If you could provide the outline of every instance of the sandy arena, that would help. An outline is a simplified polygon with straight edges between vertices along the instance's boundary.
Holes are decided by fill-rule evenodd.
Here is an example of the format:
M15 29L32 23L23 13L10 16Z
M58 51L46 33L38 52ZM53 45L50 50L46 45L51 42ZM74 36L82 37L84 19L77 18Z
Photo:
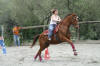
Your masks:
M29 46L13 47L7 47L7 55L3 55L0 48L0 66L100 66L100 44L75 44L76 48L78 51L78 56L74 56L72 50L71 46L68 44L61 44L57 45L50 45L49 47L50 59L48 60L43 60L41 63L38 59L35 62L33 58L35 56L39 48L38 44L37 46L36 44L33 48L29 48ZM44 50L42 53L42 58L44 59Z

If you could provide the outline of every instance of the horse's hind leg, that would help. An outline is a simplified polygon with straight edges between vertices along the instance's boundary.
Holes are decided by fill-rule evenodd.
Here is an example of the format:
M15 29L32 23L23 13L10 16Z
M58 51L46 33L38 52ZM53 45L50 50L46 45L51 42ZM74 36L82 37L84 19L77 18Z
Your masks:
M45 36L44 35L39 38L40 48L38 52L34 58L35 59L39 56L40 61L42 61L41 53L45 48L49 46L49 43Z
M36 60L39 54L38 52L34 58L34 60Z
M40 62L41 60L42 62L41 52L50 45L48 44L50 43L46 42L43 44L41 42L40 47L40 48L38 52Z
M41 53L41 47L38 52L34 58L36 60L39 55L40 62L42 60Z

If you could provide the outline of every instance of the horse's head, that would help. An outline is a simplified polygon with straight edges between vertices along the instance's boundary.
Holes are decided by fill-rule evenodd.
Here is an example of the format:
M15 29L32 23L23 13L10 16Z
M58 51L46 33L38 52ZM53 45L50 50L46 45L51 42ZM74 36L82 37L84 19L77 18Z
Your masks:
M71 20L72 18L71 23L75 28L79 28L78 21L78 16L77 15L73 13L72 15L71 13Z

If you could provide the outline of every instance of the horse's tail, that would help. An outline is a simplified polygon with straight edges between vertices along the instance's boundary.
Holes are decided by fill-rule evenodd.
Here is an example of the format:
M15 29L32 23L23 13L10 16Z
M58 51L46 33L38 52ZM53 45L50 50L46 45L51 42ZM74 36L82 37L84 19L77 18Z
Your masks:
M33 45L32 43L31 48L34 46L40 35L39 33L38 36L37 34L33 40Z

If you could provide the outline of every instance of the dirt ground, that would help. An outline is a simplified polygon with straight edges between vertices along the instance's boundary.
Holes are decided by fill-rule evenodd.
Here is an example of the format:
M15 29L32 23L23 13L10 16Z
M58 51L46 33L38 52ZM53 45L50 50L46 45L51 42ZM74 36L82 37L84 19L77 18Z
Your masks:
M100 66L100 44L75 44L76 48L78 52L78 56L74 56L72 50L71 46L68 44L61 44L57 45L50 45L49 50L50 55L50 59L48 60L43 60L41 63L38 59L35 62L33 58L37 52L39 48L38 44L37 46L36 44L33 48L29 48L29 46L13 47L7 47L7 54L5 55L3 55L0 48L0 66ZM42 58L44 59L44 50L42 53Z

